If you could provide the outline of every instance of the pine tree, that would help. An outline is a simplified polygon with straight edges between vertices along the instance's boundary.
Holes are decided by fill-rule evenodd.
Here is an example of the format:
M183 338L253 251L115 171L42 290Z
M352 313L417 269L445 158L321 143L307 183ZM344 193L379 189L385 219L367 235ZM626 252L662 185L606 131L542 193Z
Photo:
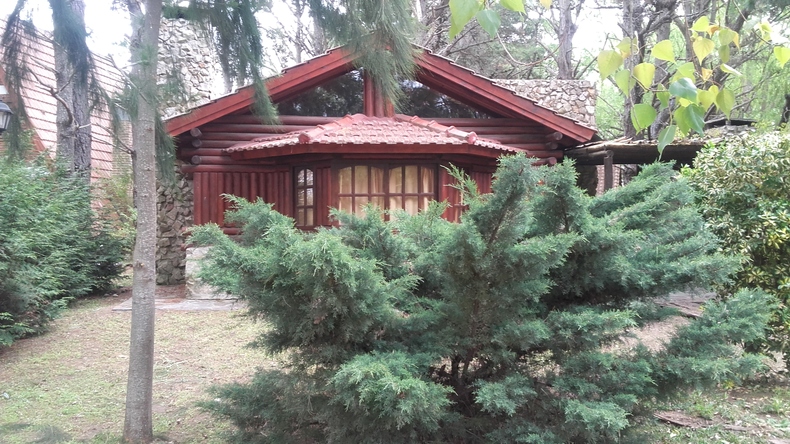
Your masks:
M291 219L272 210L271 204L231 198L236 209L226 219L244 228L238 242L225 237L215 225L195 230L194 241L213 245L202 272L205 280L248 301L250 315L267 323L257 345L282 356L282 369L258 369L252 382L218 387L206 407L237 424L239 442L549 442L605 442L619 440L635 416L645 413L650 402L687 387L743 378L759 367L759 357L740 352L733 344L762 336L769 312L766 294L744 291L723 302L708 303L703 317L683 328L659 351L642 347L613 347L652 310L654 298L674 290L692 288L724 280L737 266L737 259L717 254L717 239L708 232L694 206L689 186L666 165L651 165L631 184L596 199L576 188L572 164L534 168L526 157L502 158L491 194L479 195L473 182L456 171L468 208L457 225L443 220L441 202L415 216L392 214L388 222L372 207L364 218L338 213L339 227L301 233Z

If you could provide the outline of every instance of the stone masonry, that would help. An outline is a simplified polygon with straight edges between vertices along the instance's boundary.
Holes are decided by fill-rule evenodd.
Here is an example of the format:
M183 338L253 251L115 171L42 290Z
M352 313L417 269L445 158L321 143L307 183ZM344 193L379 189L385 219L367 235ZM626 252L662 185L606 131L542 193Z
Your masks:
M158 74L158 83L163 84L167 82L169 76L176 74L184 89L183 94L174 95L164 106L162 118L168 118L185 112L194 107L207 102L225 93L225 88L220 61L207 35L195 25L188 22L184 19L164 19L161 24L160 35ZM185 101L181 98L185 95L189 99Z
M496 83L507 88L511 89L521 96L535 100L538 104L551 109L562 115L566 116L588 126L595 128L595 108L597 93L595 86L588 81L578 80L513 80L497 79Z
M158 234L156 260L157 284L162 285L175 285L184 283L186 262L185 241L184 230L193 225L192 205L193 199L192 180L180 173L181 162L177 160L176 171L176 179L172 185L165 185L161 181L158 185L158 196L157 200L158 216Z

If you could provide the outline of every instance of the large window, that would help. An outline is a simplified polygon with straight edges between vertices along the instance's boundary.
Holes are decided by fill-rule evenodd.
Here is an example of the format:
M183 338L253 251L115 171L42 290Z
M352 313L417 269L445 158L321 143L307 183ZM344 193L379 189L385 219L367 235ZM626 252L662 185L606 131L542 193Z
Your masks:
M296 225L300 227L310 227L315 225L315 196L314 173L312 169L306 168L296 169L296 184L295 188L296 194Z
M402 209L411 214L415 214L420 210L425 209L430 201L436 199L436 167L431 165L357 165L340 168L338 172L338 209L348 212L360 213L366 204L371 203L383 209Z

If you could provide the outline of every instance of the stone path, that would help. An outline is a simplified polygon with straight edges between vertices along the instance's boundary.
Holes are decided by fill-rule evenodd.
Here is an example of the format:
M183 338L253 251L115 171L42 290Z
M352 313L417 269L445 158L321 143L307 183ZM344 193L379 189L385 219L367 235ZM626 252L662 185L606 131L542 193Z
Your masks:
M224 311L237 310L245 308L246 304L234 299L189 299L185 298L186 291L184 285L178 285L174 286L157 286L155 304L157 310L192 311ZM127 299L122 303L114 307L112 311L130 311L132 307L131 290L127 289L119 294L121 296L127 296Z

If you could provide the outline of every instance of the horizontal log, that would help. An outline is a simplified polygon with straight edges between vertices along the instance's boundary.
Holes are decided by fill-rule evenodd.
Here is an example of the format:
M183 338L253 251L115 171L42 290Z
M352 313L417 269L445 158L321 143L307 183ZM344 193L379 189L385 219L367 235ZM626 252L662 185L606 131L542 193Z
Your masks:
M503 144L507 144L508 145L516 143L543 142L548 141L545 134L493 134L484 136L484 138L489 139L495 140Z
M492 134L528 134L545 135L545 132L543 128L518 126L484 126L484 122L478 125L472 126L456 126L457 129L467 132L474 132L479 136L490 138Z
M536 150L534 151L530 150L526 152L528 156L540 158L548 158L550 157L561 158L564 154L562 150Z
M293 116L281 115L279 118L279 122L284 125L303 125L312 126L329 123L340 118L340 117L306 116ZM215 124L247 124L262 125L263 123L259 117L249 114L243 114L239 115L230 115L224 116L214 121Z
M222 149L212 149L202 148L200 149L183 149L179 150L178 154L179 158L188 159L195 155L202 156L221 156L225 155L224 150Z
M202 142L200 149L222 149L230 147L236 145L240 143L240 141L222 140L208 140ZM194 149L194 147L190 147L185 149ZM182 148L180 149L184 149L182 144Z
M190 135L197 138L201 136L202 133L200 129L198 128L192 128L189 132Z
M425 120L433 120L440 124L447 126L454 126L460 129L467 127L477 126L490 127L519 127L523 128L536 127L542 128L544 127L536 122L526 120L511 118L489 118L485 119L471 118L425 118Z
M267 125L259 124L237 123L222 123L218 124L208 124L201 127L204 133L219 133L223 132L232 133L274 133L279 134L297 131L303 131L315 128L315 125Z
M256 138L275 136L279 134L269 133L257 133L237 132L233 133L229 132L215 133L209 133L207 132L203 134L202 139L204 143L210 140L242 141L250 141Z
M201 147L203 142L202 141L201 139L193 139L191 142L192 147L196 148L200 148Z
M181 167L181 171L186 174L205 172L219 172L223 173L228 172L270 172L279 170L275 165L275 162L260 162L255 165L244 164L246 165L184 165Z
M249 160L242 162L233 159L228 156L202 156L193 156L189 159L192 165L252 165L270 165L273 163L268 160Z

